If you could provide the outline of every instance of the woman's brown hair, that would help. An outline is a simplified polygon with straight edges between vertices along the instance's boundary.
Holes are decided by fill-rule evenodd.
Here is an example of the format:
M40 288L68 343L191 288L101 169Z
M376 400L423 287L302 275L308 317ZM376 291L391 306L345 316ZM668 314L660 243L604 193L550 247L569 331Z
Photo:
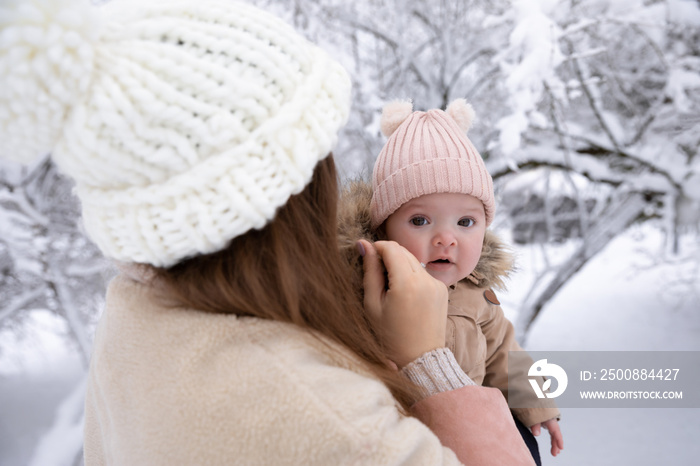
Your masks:
M342 256L338 244L337 222L338 178L332 155L317 164L311 181L301 193L292 196L277 212L275 218L260 230L253 230L232 240L228 247L213 254L197 256L183 261L168 269L157 269L157 275L184 305L201 311L234 314L287 322L317 331L349 348L366 362L369 368L390 390L405 411L416 400L414 388L395 370L388 366L364 312L361 298L354 287L350 265Z

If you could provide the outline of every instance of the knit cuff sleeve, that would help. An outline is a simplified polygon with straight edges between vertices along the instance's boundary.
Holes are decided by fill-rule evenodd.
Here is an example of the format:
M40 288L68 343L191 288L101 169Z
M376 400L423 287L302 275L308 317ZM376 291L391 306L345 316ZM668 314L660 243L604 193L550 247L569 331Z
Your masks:
M424 397L428 397L443 392L452 390L463 387L467 385L476 385L461 368L455 359L453 353L447 348L440 348L424 354L401 369L401 373L420 388Z

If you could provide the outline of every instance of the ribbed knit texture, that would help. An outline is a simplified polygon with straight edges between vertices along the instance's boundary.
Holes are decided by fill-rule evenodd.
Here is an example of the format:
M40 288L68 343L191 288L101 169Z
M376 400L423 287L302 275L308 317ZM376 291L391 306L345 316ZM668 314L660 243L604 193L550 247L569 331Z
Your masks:
M376 228L405 203L420 196L437 193L460 193L472 195L483 202L485 210L487 226L492 222L495 207L492 178L488 172L480 155L468 138L466 134L449 114L442 110L434 109L427 112L417 111L410 114L391 135L376 160L373 172L373 196L370 209L372 227Z
M435 394L460 388L469 385L476 385L461 368L457 362L452 352L447 348L440 348L424 354L419 358L406 365L401 371L403 375L420 387L424 398Z
M10 0L4 13L0 41L0 108L0 156L10 155L27 160L51 150L60 170L75 179L86 231L108 258L168 267L187 257L219 251L234 237L267 224L290 196L300 192L310 180L316 163L330 152L349 113L350 81L345 69L279 19L246 3L229 0L114 0L96 8L84 0L58 0L28 1ZM83 21L99 12L103 21ZM24 105L35 93L40 101ZM39 134L40 145L27 136Z

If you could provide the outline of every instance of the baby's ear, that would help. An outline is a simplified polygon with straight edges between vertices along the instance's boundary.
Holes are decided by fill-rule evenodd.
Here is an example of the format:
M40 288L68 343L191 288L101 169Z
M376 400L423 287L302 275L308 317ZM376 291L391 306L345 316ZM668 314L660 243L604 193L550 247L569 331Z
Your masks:
M475 119L475 112L472 106L464 99L460 98L453 101L447 107L446 111L455 121L462 130L467 133Z
M382 111L381 122L381 131L387 138L410 116L413 110L412 103L411 101L400 100L396 100L385 105Z

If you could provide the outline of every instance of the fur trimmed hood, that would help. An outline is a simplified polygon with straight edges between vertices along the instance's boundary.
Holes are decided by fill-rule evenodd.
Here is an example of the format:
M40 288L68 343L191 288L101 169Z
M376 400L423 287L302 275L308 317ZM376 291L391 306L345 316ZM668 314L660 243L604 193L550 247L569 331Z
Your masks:
M338 222L339 242L345 256L356 272L355 283L361 287L362 275L362 264L355 245L358 239L364 239L373 242L379 239L371 229L370 212L370 203L372 196L372 189L369 183L362 181L352 181L345 185L341 193L338 211ZM505 289L504 281L512 271L514 267L512 254L504 243L491 231L487 229L480 259L475 269L470 276L464 279L469 281L482 288L488 288Z

